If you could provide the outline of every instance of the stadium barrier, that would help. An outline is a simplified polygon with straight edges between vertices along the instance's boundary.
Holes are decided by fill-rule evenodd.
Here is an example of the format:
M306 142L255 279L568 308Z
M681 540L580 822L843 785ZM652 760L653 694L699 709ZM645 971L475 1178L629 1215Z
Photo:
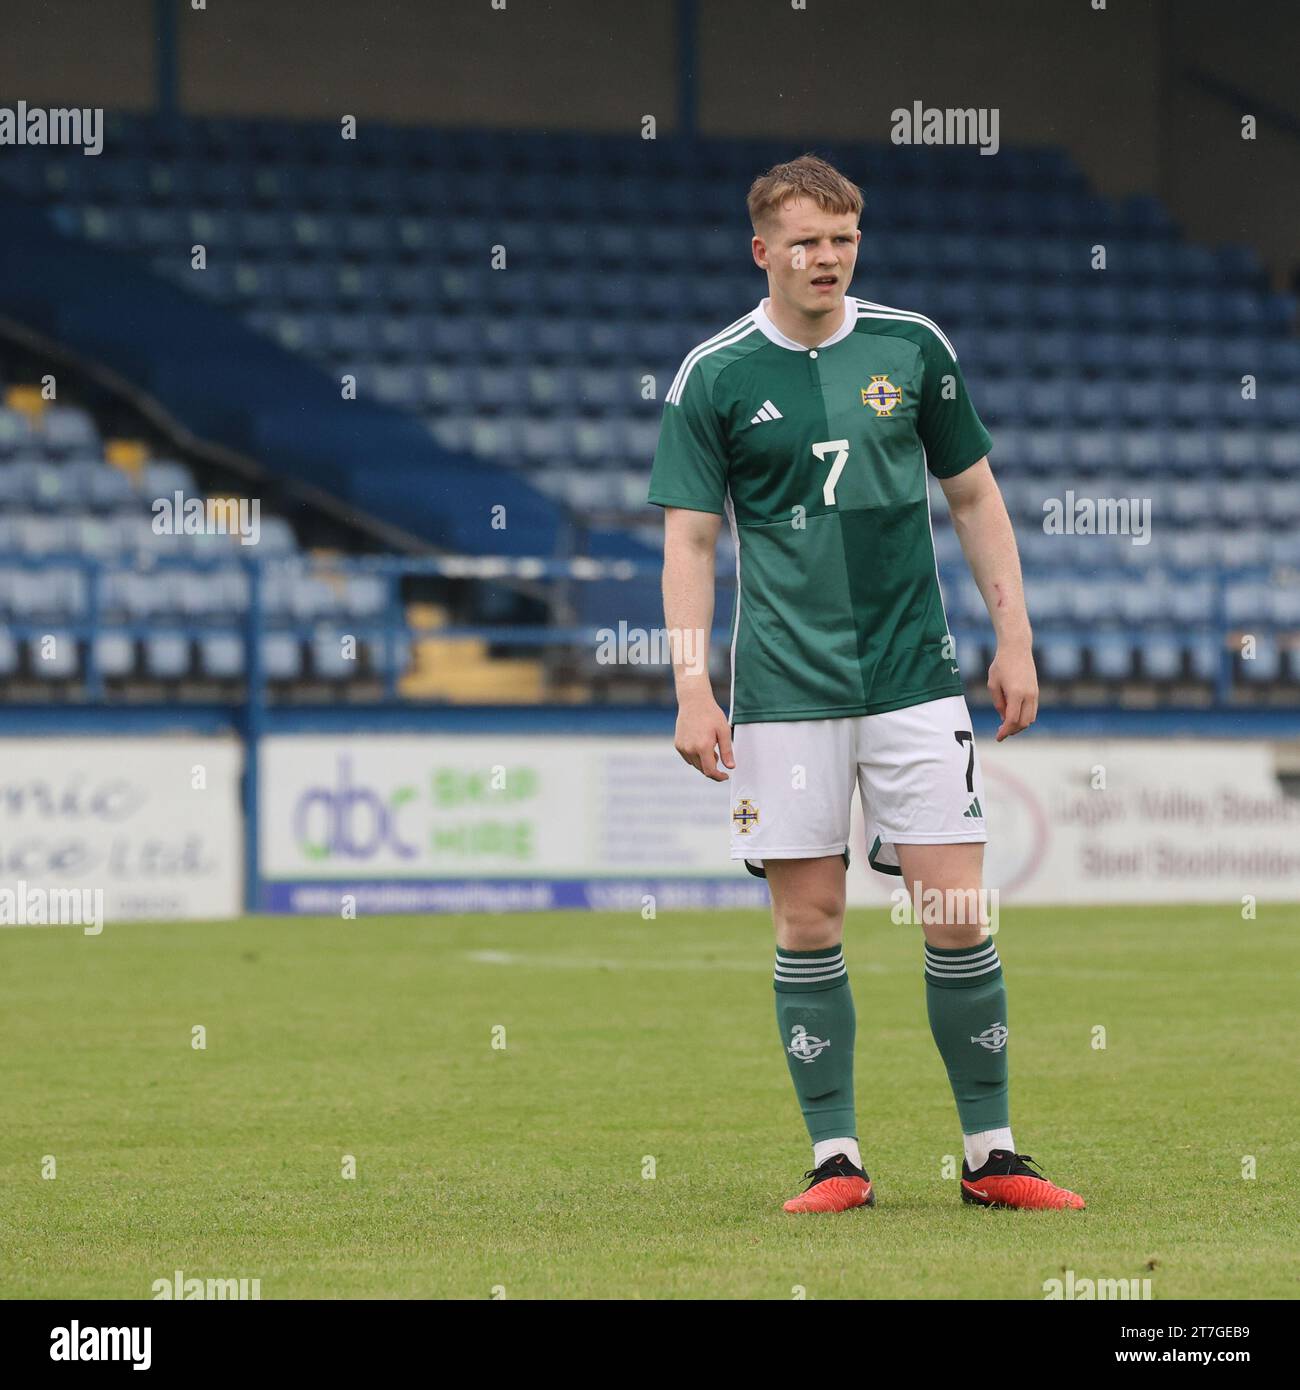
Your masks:
M675 755L666 711L359 711L336 710L269 711L256 745L245 744L216 711L187 717L176 710L140 712L113 736L96 735L89 716L60 711L65 737L0 737L0 858L5 886L104 889L107 921L229 917L248 911L362 918L376 914L596 908L653 915L674 908L767 905L767 887L728 858L729 788L703 779ZM1300 772L1294 744L1271 737L1159 737L1151 715L1138 736L1123 736L1098 715L1096 736L1053 737L1049 730L999 745L977 716L990 837L985 878L1005 905L1221 902L1234 915L1249 902L1300 900L1300 799L1287 794ZM853 906L886 906L900 884L866 867L866 828L855 804L849 889Z

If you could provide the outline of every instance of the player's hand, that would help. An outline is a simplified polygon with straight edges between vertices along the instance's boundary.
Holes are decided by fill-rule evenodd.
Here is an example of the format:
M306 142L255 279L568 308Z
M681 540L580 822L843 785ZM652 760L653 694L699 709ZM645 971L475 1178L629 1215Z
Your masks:
M725 714L711 696L705 699L679 705L675 736L675 747L684 760L713 781L729 780L726 773L720 770L719 762L727 768L735 768L730 729Z
M987 682L994 706L1002 722L996 734L997 743L1022 731L1035 721L1038 710L1039 691L1031 644L1004 649L1000 645L991 665Z

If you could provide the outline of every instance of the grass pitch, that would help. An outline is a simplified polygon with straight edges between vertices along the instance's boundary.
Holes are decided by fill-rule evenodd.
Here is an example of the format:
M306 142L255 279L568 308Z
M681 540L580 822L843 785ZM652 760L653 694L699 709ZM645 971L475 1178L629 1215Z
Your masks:
M926 1023L919 930L890 925L884 912L850 912L845 950L858 1008L857 1084L864 1153L880 1205L837 1216L788 1217L780 1202L801 1189L810 1154L777 1034L771 986L771 924L761 912L664 913L655 921L589 914L340 921L253 919L233 923L108 926L98 939L50 927L0 931L0 1027L5 1097L0 1135L0 1296L148 1298L157 1278L260 1278L262 1298L546 1298L1041 1298L1048 1278L1151 1278L1154 1298L1293 1298L1297 1289L1297 909L1265 906L1251 923L1230 907L1004 911L998 943L1008 975L1013 1122L1018 1144L1090 1203L1083 1213L1005 1213L964 1207L943 1159L961 1154L955 1109Z

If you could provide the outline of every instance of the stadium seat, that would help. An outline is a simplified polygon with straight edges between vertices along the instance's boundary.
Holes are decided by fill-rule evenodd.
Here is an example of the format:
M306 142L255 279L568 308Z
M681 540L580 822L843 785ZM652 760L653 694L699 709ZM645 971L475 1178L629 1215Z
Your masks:
M80 653L77 639L71 634L60 630L43 636L29 638L27 644L29 668L38 679L56 681L69 680L80 671Z
M1218 680L1224 667L1225 655L1222 639L1211 633L1200 632L1193 635L1190 644L1190 654L1192 669L1199 679L1213 683Z
M150 459L142 467L140 473L140 494L147 499L160 498L171 498L178 492L188 496L196 495L197 490L192 472L186 465L175 461Z
M1271 592L1271 617L1276 624L1295 633L1300 633L1300 583L1293 582L1289 585L1274 587Z
M180 679L188 674L191 656L189 640L182 635L169 633L145 637L143 644L144 668L147 674L155 679L168 680Z
M131 675L135 667L135 645L130 638L120 633L106 631L95 638L94 653L100 676L105 679L118 679Z
M311 641L312 667L314 674L323 679L341 681L352 678L356 673L358 652L352 656L346 655L342 638L344 634L337 632L318 632Z
M286 633L269 633L262 640L262 662L266 678L275 681L289 681L300 677L303 665L301 645L296 637Z
M83 615L86 605L86 578L79 569L50 565L29 570L21 569L11 572L8 588L8 608L16 621L25 622L53 619L73 619Z
M1253 634L1255 643L1253 656L1240 655L1237 660L1237 666L1245 680L1252 684L1270 684L1278 680L1281 673L1281 656L1277 640L1269 633Z
M1145 637L1139 642L1137 650L1142 674L1157 681L1168 681L1176 679L1181 673L1183 664L1183 649L1177 635L1169 632L1158 632Z
M1046 679L1058 681L1078 680L1083 670L1083 647L1078 639L1062 634L1045 634L1036 637L1036 645L1039 655L1039 663Z
M241 677L244 672L245 643L241 637L230 633L218 633L201 636L198 641L198 666L201 674L217 680L229 680Z
M1114 681L1129 679L1133 671L1134 651L1130 639L1122 634L1104 632L1093 637L1090 642L1093 672L1102 679Z
M380 575L350 575L346 580L343 589L343 609L349 616L357 618L380 616L388 606L392 582Z

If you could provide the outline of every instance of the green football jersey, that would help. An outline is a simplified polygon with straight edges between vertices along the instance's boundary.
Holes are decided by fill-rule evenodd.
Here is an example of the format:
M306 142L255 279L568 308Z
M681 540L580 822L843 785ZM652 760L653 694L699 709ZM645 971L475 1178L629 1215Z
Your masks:
M896 709L963 692L939 588L925 472L951 478L987 455L992 441L970 402L952 345L933 321L919 314L846 297L844 324L815 350L794 342L775 327L762 305L687 355L667 393L649 491L650 503L728 515L739 563L732 623L731 723L854 717Z

